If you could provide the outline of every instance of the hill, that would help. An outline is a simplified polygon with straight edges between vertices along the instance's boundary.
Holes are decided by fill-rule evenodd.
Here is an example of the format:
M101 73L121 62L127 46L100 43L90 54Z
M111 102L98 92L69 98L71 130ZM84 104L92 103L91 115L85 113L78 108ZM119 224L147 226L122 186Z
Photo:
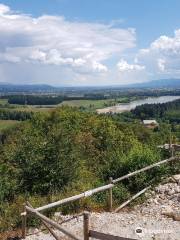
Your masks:
M158 79L160 80L156 80L140 83L128 84L124 85L108 86L95 86L87 87L89 86L79 87L64 87L66 86L57 87L45 84L24 84L22 85L20 84L0 83L0 92L5 93L15 93L13 92L21 93L19 92L28 93L48 93L59 92L79 90L84 92L88 90L89 93L89 91L93 91L99 89L122 89L126 88L129 89L134 88L132 89L145 88L170 88L175 89L180 88L180 79Z
M138 83L126 85L126 87L132 88L130 87L137 88L180 88L180 79L158 79L160 80L155 80L142 83Z

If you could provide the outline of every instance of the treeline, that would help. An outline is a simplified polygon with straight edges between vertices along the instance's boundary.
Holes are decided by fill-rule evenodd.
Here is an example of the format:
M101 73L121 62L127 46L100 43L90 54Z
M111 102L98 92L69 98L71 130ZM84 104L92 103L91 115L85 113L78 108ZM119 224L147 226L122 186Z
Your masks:
M174 101L160 104L146 104L139 106L138 106L130 112L137 118L141 119L159 118L163 119L164 118L169 114L166 113L170 112L175 111L177 117L177 111L180 111L180 99ZM178 118L174 120L180 123L180 119L179 120ZM172 121L172 118L171 119Z
M38 95L12 95L8 96L8 103L10 104L31 105L55 105L61 103L63 101L63 97L61 96L56 96Z
M14 110L4 109L0 109L0 120L14 120L23 121L27 120L31 118L33 114L33 112L23 111Z
M62 102L62 101L73 100L99 100L108 98L103 95L93 94L92 95L86 94L84 96L80 96L74 97L68 96L54 95L56 96L48 95L10 95L5 97L8 98L8 102L9 104L32 105L56 105Z

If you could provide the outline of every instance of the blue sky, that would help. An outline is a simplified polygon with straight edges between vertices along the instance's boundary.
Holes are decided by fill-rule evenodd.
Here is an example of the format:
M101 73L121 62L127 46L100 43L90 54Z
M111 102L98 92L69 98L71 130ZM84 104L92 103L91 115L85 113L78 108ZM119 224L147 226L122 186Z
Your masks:
M123 27L132 27L136 28L138 37L138 45L143 48L148 46L153 40L157 38L161 35L173 35L173 30L179 28L180 22L180 18L179 14L180 8L180 0L153 0L149 1L143 0L32 0L28 1L20 0L7 0L0 2L9 5L13 9L17 11L23 12L37 17L43 14L57 15L61 15L70 20L75 20L91 22L109 22L115 20L120 20L121 24L118 24Z
M33 0L29 1L19 0L8 0L1 1L0 16L0 81L18 83L47 83L55 85L108 85L147 81L152 79L176 77L180 77L180 17L179 13L180 5L180 0L153 0L149 1L143 0L54 0Z

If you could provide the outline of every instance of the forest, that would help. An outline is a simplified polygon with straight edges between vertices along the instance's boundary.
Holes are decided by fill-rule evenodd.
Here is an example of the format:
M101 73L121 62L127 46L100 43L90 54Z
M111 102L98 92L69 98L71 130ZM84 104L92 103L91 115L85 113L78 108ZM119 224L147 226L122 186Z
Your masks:
M25 95L19 94L21 95L13 95L7 96L9 105L10 104L14 104L29 105L52 105L61 103L63 101L63 97L61 96L51 96L41 95L43 96L37 95Z
M174 101L160 104L146 104L139 106L138 106L133 110L131 111L133 115L137 118L142 119L156 118L165 119L167 118L167 114L171 112L171 116L173 110L175 112L174 117L170 118L170 113L168 119L172 122L180 123L180 99Z
M39 113L33 114L29 120L25 121L8 131L0 147L0 231L11 230L20 226L20 219L19 215L22 209L22 205L24 201L28 200L35 206L39 206L49 202L99 186L107 182L110 177L116 178L130 172L148 165L169 156L168 152L161 151L156 147L160 144L163 144L169 141L171 126L169 123L162 123L158 129L152 130L146 128L138 121L127 122L114 116L108 115L99 115L95 113L82 112L76 108L64 106L45 113ZM125 200L134 193L148 185L157 183L163 176L177 171L180 166L176 164L159 167L148 172L140 174L118 185L113 191L116 205ZM93 209L103 209L105 205L105 201L106 197L104 193L100 193L90 199L85 199L79 202L63 206L60 210L64 213L77 212L86 207ZM37 224L37 221L27 223L33 225Z

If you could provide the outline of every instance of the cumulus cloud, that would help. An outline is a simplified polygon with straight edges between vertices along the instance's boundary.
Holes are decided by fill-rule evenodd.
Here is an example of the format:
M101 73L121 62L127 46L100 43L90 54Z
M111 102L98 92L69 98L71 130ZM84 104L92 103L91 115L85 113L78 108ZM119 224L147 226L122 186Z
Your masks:
M2 63L25 64L39 64L47 66L55 65L61 68L69 68L73 72L84 73L82 72L102 73L108 71L108 66L104 63L114 56L120 54L124 51L135 46L136 35L134 29L124 29L116 27L110 24L69 21L61 16L53 16L45 15L35 18L31 16L14 12L7 5L0 4L0 62L2 68Z
M164 77L169 76L173 76L180 77L180 29L179 29L174 32L174 36L173 37L165 36L161 36L150 44L149 48L143 49L140 50L138 54L138 61L141 63L145 64L150 73L157 76L159 74Z
M43 82L60 85L69 84L73 85L77 83L87 85L92 85L117 84L144 81L148 79L155 79L161 77L180 77L180 28L174 32L174 36L161 36L152 42L147 48L139 50L135 53L128 55L130 49L136 47L136 33L134 28L121 28L121 20L117 20L106 23L71 21L61 16L56 16L44 15L37 17L33 17L19 12L15 12L6 5L0 4L0 81L4 81L20 83L32 83ZM120 59L117 64L116 59Z
M157 61L158 67L161 72L164 72L165 70L165 65L166 61L163 59L159 58Z
M145 66L138 64L138 63L137 59L134 59L134 63L131 64L126 61L127 60L121 59L117 64L117 75L120 84L127 84L131 83L140 82L146 81L147 77L146 75Z
M5 13L10 13L10 9L7 5L1 4L0 5L0 15L7 14Z
M123 59L122 59L117 63L117 67L120 72L124 72L129 71L127 72L132 71L141 71L145 69L145 67L141 65L135 64L128 64L127 61L126 61Z

